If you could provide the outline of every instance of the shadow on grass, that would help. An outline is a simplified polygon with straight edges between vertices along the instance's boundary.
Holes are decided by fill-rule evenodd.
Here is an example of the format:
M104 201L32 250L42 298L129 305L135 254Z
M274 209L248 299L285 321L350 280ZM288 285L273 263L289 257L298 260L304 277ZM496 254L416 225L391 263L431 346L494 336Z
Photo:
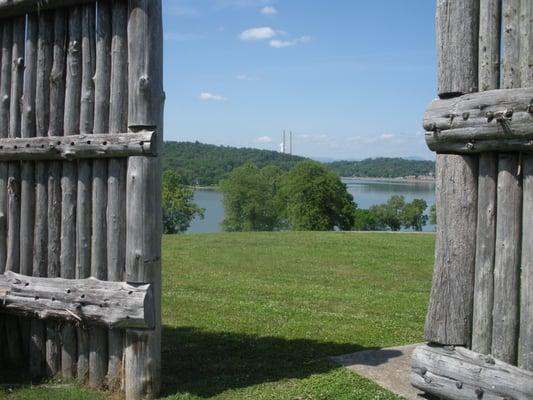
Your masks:
M171 328L165 327L163 333L163 394L189 393L202 397L210 397L231 389L237 389L259 384L294 378L305 378L315 374L325 373L342 367L327 358L331 356L340 355L370 349L354 344L340 344L301 339L290 340L276 337L262 337L243 334L219 332L210 332L190 327ZM388 352L381 362L401 355L401 352Z

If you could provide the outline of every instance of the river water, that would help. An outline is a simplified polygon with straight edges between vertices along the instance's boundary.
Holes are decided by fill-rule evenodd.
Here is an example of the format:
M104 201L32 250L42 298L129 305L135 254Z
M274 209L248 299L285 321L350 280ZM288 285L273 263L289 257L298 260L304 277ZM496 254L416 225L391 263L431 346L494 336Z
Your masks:
M349 191L360 208L368 208L374 205L385 203L393 195L403 195L408 203L416 198L424 199L428 205L427 214L429 211L429 207L435 203L435 184L430 182L364 179L360 178L343 178L343 182L347 185ZM213 190L196 190L194 196L194 200L196 204L205 209L205 219L196 218L192 223L187 233L211 233L221 231L220 224L224 218L223 197L221 193ZM434 231L434 226L429 225L424 227L424 231Z

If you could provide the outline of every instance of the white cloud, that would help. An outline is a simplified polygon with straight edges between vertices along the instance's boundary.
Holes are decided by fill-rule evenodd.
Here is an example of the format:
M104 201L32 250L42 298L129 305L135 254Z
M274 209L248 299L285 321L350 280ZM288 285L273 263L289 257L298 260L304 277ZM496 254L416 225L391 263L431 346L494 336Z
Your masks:
M273 142L273 138L269 136L263 136L256 139L256 141L260 143L271 143Z
M244 74L241 74L237 75L236 79L242 81L255 81L259 80L258 78Z
M268 6L264 7L260 10L261 14L266 15L274 15L278 13L277 9L275 7L271 6Z
M269 27L257 27L259 28L254 28L243 31L239 36L240 39L244 41L252 41L265 40L270 39L276 36L276 31Z
M203 101L215 101L217 102L224 101L228 100L225 97L207 92L203 92L199 94L199 99Z
M397 135L391 134L383 134L379 136L379 139L384 140L388 140L392 139Z
M302 37L292 40L280 40L276 39L270 40L269 45L274 48L282 48L291 47L301 43L305 43L310 41L312 37L308 36L302 36Z

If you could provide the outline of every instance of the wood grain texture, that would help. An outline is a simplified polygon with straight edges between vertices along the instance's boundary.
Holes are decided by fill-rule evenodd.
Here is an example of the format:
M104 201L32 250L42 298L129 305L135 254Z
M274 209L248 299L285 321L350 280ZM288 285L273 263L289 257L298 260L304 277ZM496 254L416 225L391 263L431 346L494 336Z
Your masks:
M4 17L19 16L24 14L58 8L74 6L80 5L96 1L94 0L41 0L37 1L33 0L0 0L0 14Z
M437 229L435 264L432 289L425 330L425 337L430 342L448 345L470 345L472 316L475 260L476 244L477 192L478 161L476 157L449 155L437 155L437 164L436 203L439 223Z
M502 88L504 89L517 88L521 87L520 68L520 6L521 0L503 0L503 36L504 42L503 49Z
M154 398L159 394L161 382L161 322L160 318L161 274L161 237L162 231L161 200L161 167L159 158L133 157L128 159L126 216L126 280L134 282L153 283L156 321L154 330L150 332L130 330L126 331L125 372L125 393L127 399ZM162 51L162 17L161 2L157 0L130 0L129 5L128 40L129 84L128 125L133 132L147 126L162 127L164 95L163 90Z
M479 91L485 91L499 88L500 79L501 43L502 7L502 0L484 0L480 2L479 51Z
M448 348L421 346L414 351L412 362L411 382L417 388L440 398L450 400L463 400L478 399L501 400L509 399L524 400L533 398L533 374L500 361L463 348Z
M151 285L135 285L122 282L114 282L102 281L92 278L74 280L74 279L28 277L11 272L0 275L0 294L3 299L0 310L18 315L34 315L41 319L49 318L121 328L152 329L154 325L154 307L152 289Z
M437 0L437 42L438 74L438 94L442 97L448 97L466 93L478 91L478 47L479 41L478 36L479 30L480 4L479 0Z
M123 132L127 130L128 118L128 46L127 39L128 5L127 0L115 0L112 4L112 25L110 94L109 117L109 133ZM107 257L108 277L109 281L123 281L125 265L125 238L126 210L123 206L126 202L126 160L116 159L109 160L107 186L108 190L107 225ZM109 355L107 382L108 387L112 390L119 390L122 386L124 376L123 365L124 332L113 328L109 333L109 341L108 345Z

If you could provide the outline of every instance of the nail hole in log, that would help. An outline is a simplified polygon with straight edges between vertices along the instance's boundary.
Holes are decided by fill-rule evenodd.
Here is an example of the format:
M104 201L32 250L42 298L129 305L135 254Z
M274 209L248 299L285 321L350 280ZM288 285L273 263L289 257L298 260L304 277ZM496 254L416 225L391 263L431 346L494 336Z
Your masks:
M70 145L73 146L76 144L73 142L71 142Z
M61 145L61 141L57 141L57 145Z
M72 290L68 289L67 288L66 293L70 294L72 292L70 291Z
M15 144L14 149L17 149L19 147L16 145Z
M30 285L29 284L27 281L25 284L26 287Z
M105 147L107 145L107 141L104 141L103 144Z
M35 296L35 300L39 300L39 297L37 296Z
M129 291L128 293L129 295L133 294L133 291Z
M45 147L44 144L41 144L41 148L44 148Z
M87 144L90 145L91 143L90 139L89 141L88 139Z
M82 299L86 298L85 297L85 295L83 294L79 297Z
M28 142L26 145L26 148L29 148L30 146L30 145Z

